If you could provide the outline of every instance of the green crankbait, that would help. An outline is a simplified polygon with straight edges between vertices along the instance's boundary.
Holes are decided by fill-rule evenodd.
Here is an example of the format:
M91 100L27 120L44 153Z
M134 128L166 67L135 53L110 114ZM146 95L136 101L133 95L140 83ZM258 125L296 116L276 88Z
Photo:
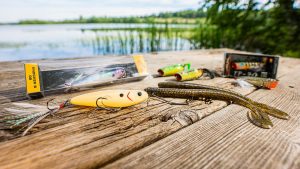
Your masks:
M171 76L175 75L175 74L183 71L187 71L190 70L191 66L191 64L189 63L185 63L187 64L177 64L168 66L158 69L158 72L159 76Z

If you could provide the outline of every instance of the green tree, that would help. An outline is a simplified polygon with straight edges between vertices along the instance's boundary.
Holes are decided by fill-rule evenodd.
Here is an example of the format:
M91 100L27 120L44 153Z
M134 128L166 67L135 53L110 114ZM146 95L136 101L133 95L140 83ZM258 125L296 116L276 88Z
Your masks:
M299 7L297 7L294 0L270 0L264 3L257 0L242 0L244 1L236 0L205 0L201 2L202 8L203 9L207 10L206 27L202 24L193 38L196 39L200 36L209 38L205 40L194 40L196 45L201 46L201 45L210 44L207 47L215 46L220 47L229 47L231 48L266 53L277 54L294 57L300 57L300 12ZM203 33L210 26L211 35L203 36Z

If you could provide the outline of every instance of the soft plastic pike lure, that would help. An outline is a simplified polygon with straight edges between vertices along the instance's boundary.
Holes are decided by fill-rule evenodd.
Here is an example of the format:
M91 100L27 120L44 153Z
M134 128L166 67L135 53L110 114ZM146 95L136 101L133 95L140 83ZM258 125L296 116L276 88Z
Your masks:
M45 106L34 105L26 103L12 103L19 108L18 109L6 108L4 109L7 111L0 114L0 129L11 129L17 127L21 125L28 128L23 132L23 136L36 124L43 119L49 115L57 112L62 109L71 105L93 107L101 109L101 108L105 109L122 108L132 106L143 102L148 99L148 95L145 91L137 90L104 90L102 91L92 92L76 96L62 103L58 106L52 107L54 108L49 108L47 102L47 107Z
M202 99L206 101L213 100L220 100L239 105L247 108L252 110L248 112L248 117L251 122L257 126L264 128L270 128L274 125L269 118L268 114L278 118L285 119L289 119L289 115L277 109L261 103L256 102L246 97L234 92L216 87L203 86L195 84L182 83L170 82L163 82L159 83L159 87L164 87L162 88L146 88L145 91L147 91L150 96L167 97L177 98L196 99Z
M272 116L278 118L287 120L291 117L286 113L280 110L262 103L256 102L249 98L241 94L234 91L217 87L213 86L199 84L189 83L168 82L161 82L157 85L161 88L173 88L192 89L207 89L219 91L228 93L236 96L248 101L257 106L261 108L262 110L263 111Z

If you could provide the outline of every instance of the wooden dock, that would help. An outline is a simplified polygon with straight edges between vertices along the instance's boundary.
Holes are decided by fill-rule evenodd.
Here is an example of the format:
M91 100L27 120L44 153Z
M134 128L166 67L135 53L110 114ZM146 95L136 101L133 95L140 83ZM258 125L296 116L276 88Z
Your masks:
M0 169L53 168L151 168L223 168L283 169L300 169L300 59L280 58L278 78L280 82L279 86L272 90L267 90L251 88L245 89L232 85L233 79L217 78L210 80L198 80L192 82L217 86L240 92L255 100L278 108L288 113L292 117L288 121L272 118L274 125L273 129L260 129L249 122L246 115L247 109L236 105L230 105L221 101L215 101L208 105L201 101L192 102L190 106L171 106L167 104L154 105L158 102L152 101L147 108L146 103L125 109L115 113L100 111L91 114L92 108L85 108L75 107L66 109L60 112L55 116L49 116L33 128L29 134L20 138L15 138L11 132L5 131L0 131ZM191 62L194 67L204 67L214 69L222 69L224 52L233 52L228 49L217 49L174 52L165 52L144 55L151 73L155 73L158 68L170 64L186 62ZM24 61L18 62L0 62L0 112L5 107L9 107L11 101L24 100L24 84L23 65ZM92 57L88 58L49 60L38 60L29 62L37 62L45 67L52 68L71 67L81 65L97 65L109 57ZM142 89L152 86L157 86L158 82L164 81L171 78L146 78L145 80L121 85L108 86L100 89ZM36 104L45 104L51 97L61 101L73 96L94 90L83 92L50 96L37 100L27 101ZM180 114L189 109L196 110L198 118L180 119ZM127 60L129 56L110 58Z

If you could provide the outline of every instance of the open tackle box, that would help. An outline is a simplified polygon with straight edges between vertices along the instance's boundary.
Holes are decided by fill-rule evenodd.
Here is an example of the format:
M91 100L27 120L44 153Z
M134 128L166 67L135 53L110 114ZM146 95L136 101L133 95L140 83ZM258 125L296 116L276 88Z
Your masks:
M62 93L90 89L94 87L104 86L112 84L117 84L141 80L145 78L147 74L147 66L142 55L137 55L133 57L134 62L124 63L117 63L104 66L98 65L100 66L80 67L60 69L42 70L41 66L36 63L25 63L24 66L25 71L26 91L28 97L32 99L42 97L49 94Z
M268 55L259 54L229 53L225 53L224 72L223 72L225 77L232 77L247 76L258 77L267 78L271 78L276 79L280 56Z

